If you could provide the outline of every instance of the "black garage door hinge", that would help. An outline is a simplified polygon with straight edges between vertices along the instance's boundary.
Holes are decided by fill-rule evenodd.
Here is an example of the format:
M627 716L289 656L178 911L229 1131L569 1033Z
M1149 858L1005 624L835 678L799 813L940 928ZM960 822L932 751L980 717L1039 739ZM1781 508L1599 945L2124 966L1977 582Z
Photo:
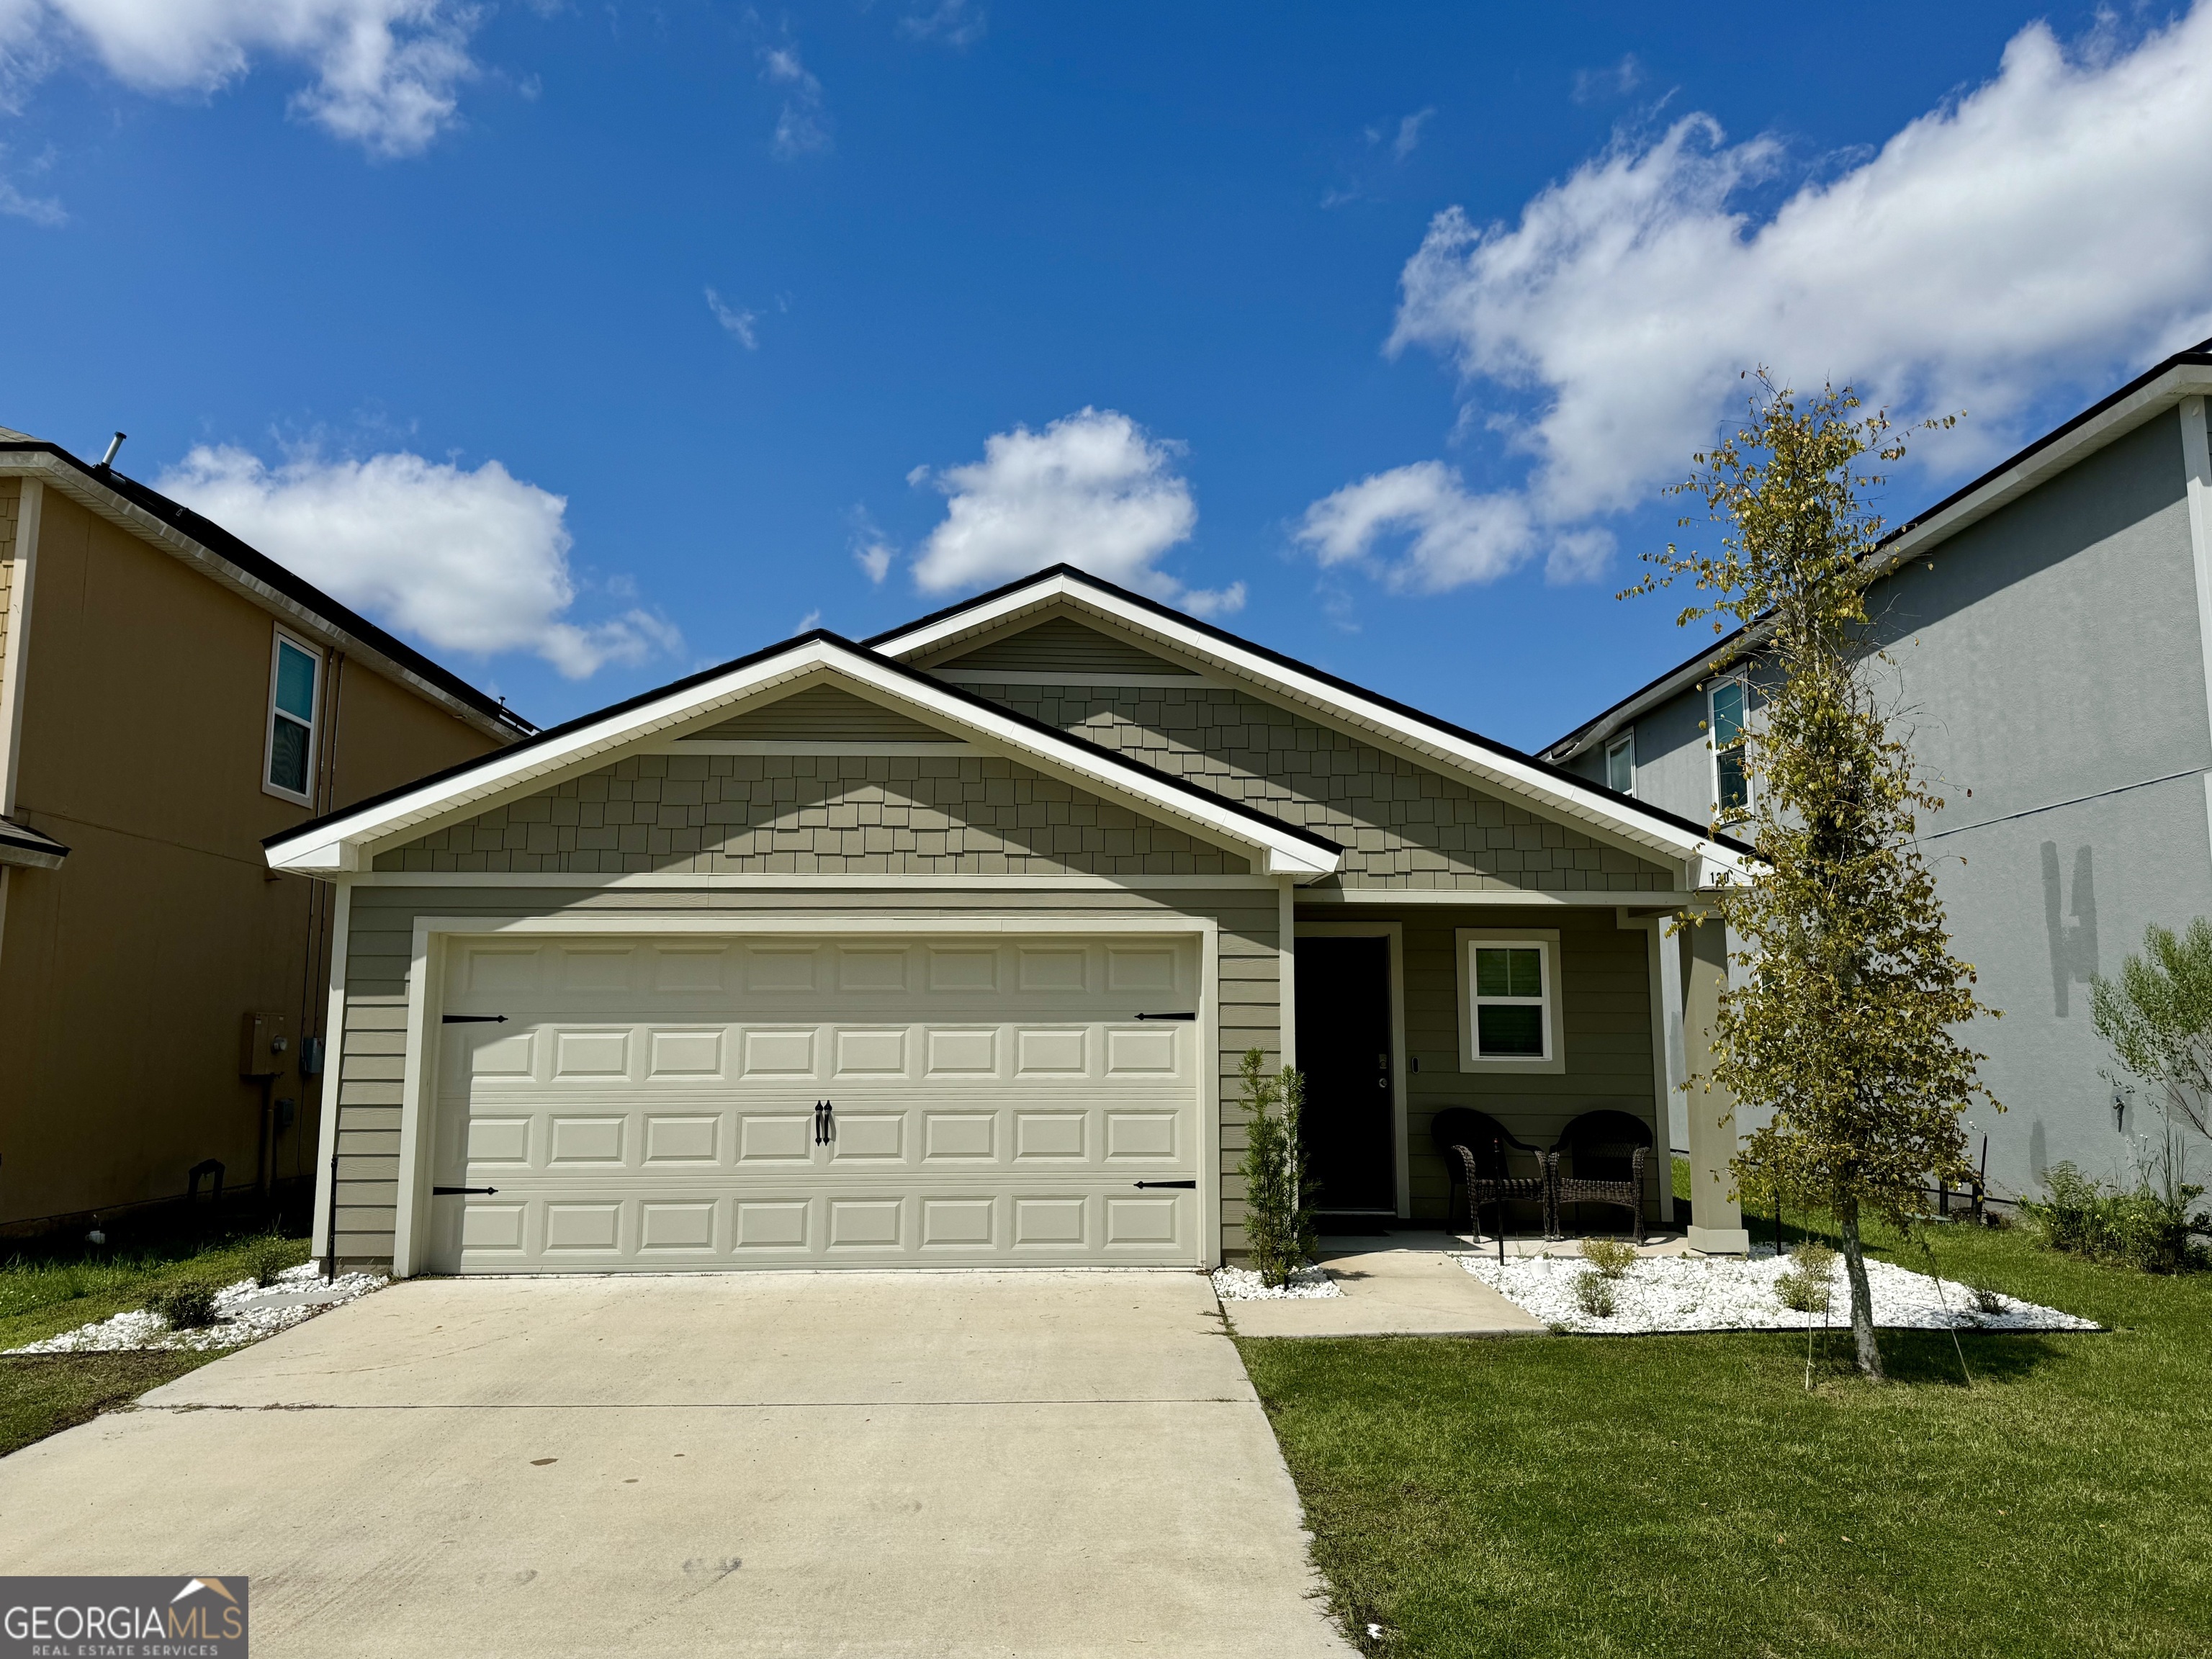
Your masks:
M1139 1012L1133 1017L1139 1021L1195 1021L1196 1016L1195 1012Z
M458 1014L447 1013L441 1015L441 1023L446 1024L480 1023L507 1023L507 1017L504 1015L490 1014Z
M434 1186L431 1190L433 1196L470 1194L495 1194L498 1189L495 1187Z
M1194 1178L1183 1180L1139 1181L1133 1184L1139 1188L1162 1188L1195 1189L1197 1183Z

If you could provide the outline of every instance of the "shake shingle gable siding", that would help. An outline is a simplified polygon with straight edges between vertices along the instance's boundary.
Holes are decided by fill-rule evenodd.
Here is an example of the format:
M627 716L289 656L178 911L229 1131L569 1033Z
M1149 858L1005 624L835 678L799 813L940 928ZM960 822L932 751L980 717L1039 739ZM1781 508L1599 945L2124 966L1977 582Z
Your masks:
M1667 891L1676 884L1672 872L1514 805L1244 693L1224 688L977 684L969 689L1017 711L1347 846L1341 882L1345 886L1456 890Z
M1218 875L1249 873L1249 860L1000 757L963 756L652 755L632 757L378 855L377 871L685 873Z

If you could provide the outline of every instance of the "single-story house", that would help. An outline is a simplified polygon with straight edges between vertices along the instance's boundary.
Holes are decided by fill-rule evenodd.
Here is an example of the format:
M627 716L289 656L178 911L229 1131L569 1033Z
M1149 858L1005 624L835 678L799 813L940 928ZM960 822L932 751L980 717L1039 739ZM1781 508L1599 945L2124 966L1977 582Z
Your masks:
M1253 1048L1309 1075L1308 1135L1324 1210L1376 1223L1444 1218L1450 1182L1428 1129L1443 1107L1475 1106L1539 1144L1582 1112L1612 1108L1656 1128L1646 1215L1667 1218L1667 1049L1688 1024L1698 1247L1744 1248L1724 1167L1736 1143L1724 1096L1704 1091L1703 1033L1723 972L1712 927L1677 973L1662 931L1746 854L1698 823L1620 793L1062 566L864 642L815 630L271 837L270 865L331 884L338 925L330 991L337 1108L325 1126L316 1249L405 1274L917 1265L1212 1265L1241 1249L1239 1061Z

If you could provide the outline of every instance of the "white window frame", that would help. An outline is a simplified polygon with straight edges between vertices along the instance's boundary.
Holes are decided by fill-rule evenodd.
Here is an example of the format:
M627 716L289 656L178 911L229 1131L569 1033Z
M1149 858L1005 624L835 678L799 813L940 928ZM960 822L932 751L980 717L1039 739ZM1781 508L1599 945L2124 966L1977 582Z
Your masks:
M1728 807L1722 803L1720 759L1723 751L1717 739L1717 696L1723 685L1738 686L1742 697L1742 714L1739 742L1747 752L1752 716L1752 688L1747 678L1734 675L1719 677L1707 685L1706 744L1711 759L1711 790L1716 822L1733 822L1751 813L1756 803L1756 784L1747 767L1744 772L1745 799L1741 807Z
M1604 751L1605 781L1607 788L1616 787L1613 781L1614 757L1625 751L1627 760L1629 779L1627 787L1618 792L1632 798L1636 798L1634 728L1631 728L1606 744Z
M1455 929L1462 1073L1563 1073L1566 1068L1561 1015L1560 933L1557 929L1473 927ZM1478 998L1474 955L1477 946L1534 948L1540 951L1544 1052L1537 1056L1481 1055L1478 1051Z
M264 793L301 805L312 806L319 755L319 728L329 660L323 648L278 625L273 630L269 664L261 786ZM306 791L295 793L276 783L271 777L278 711L276 699L282 649L288 645L310 656L316 667L308 728ZM288 711L282 718L295 720Z

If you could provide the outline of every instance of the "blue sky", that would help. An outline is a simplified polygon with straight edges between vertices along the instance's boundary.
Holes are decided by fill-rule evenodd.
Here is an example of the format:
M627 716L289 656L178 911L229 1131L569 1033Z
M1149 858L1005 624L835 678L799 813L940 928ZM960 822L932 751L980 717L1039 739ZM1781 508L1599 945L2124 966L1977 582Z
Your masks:
M0 421L92 455L125 428L124 470L180 495L547 722L820 623L863 636L1057 556L1071 556L1294 654L1521 745L1544 742L1695 648L1662 603L1613 601L1673 518L1655 491L1725 415L1735 369L1763 360L1796 379L1858 378L1907 410L1971 411L1891 492L1899 518L2163 352L2212 331L2212 15L1966 3L1684 14L1643 6L1022 6L890 0L775 10L683 1L456 8L442 0L301 0L281 28L246 0L0 0L0 245L15 324L0 370Z

